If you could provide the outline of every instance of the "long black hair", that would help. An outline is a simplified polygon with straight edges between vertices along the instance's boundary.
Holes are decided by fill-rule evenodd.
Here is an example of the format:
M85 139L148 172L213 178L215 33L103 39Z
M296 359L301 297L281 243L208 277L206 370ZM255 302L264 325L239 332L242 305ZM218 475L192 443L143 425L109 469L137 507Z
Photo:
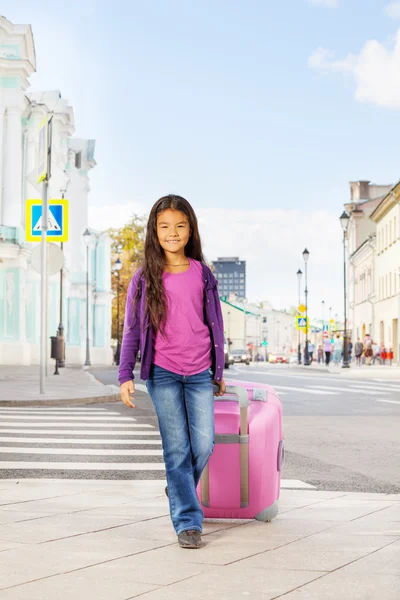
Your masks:
M154 330L163 332L163 328L166 320L167 306L162 276L164 271L165 261L164 251L160 245L157 233L157 218L163 211L170 209L182 212L188 219L190 230L190 237L185 249L185 256L204 263L204 259L196 214L190 204L185 198L175 195L169 195L159 199L153 206L148 219L144 251L143 272L146 289L146 312L149 316L150 323Z

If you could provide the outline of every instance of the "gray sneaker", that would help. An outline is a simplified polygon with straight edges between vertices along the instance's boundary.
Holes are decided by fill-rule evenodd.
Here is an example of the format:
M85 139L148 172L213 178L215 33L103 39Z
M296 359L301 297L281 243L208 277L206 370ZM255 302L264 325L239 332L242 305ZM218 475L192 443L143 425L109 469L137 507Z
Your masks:
M200 549L202 546L201 535L198 530L187 530L182 532L178 536L178 542L180 547L187 549Z

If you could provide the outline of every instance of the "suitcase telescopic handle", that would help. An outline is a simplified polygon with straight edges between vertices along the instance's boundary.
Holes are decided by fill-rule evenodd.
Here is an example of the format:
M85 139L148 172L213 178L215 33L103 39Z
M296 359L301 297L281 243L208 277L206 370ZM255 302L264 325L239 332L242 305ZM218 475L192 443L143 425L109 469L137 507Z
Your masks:
M238 399L240 410L240 428L239 432L240 454L240 500L242 508L248 506L249 502L249 446L248 423L248 408L250 402L247 390L239 386L226 386L226 395L214 399L219 402L223 401L227 402L232 401L231 395L235 395ZM209 470L209 464L207 464L203 472L201 479L201 494L203 506L210 507ZM219 391L220 386L214 385L214 391Z
M250 402L247 391L245 388L238 386L233 386L227 385L225 395L235 395L238 400L240 408L246 408L249 406ZM217 401L224 401L228 402L233 400L232 398L228 398L224 396L217 398ZM219 391L220 387L219 385L214 385L214 391Z

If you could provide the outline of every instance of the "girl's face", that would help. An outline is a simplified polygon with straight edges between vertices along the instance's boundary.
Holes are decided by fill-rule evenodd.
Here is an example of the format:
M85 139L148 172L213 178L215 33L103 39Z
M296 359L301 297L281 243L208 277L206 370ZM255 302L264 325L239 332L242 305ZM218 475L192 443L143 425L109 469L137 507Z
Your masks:
M190 238L191 232L189 222L187 216L183 213L177 210L167 209L160 213L157 218L157 234L160 245L166 253L180 254L184 256L184 250Z

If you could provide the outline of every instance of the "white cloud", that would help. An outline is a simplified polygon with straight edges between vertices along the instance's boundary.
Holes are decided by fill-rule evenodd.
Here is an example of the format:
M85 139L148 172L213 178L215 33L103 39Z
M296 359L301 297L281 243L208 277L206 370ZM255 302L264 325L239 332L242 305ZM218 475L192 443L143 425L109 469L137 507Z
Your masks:
M214 260L219 256L238 256L247 261L247 295L250 300L270 300L276 308L286 308L297 303L297 280L296 273L299 267L304 271L302 252L306 246L310 252L309 266L309 298L312 317L320 318L322 299L334 307L334 312L342 313L342 239L339 219L327 211L309 212L282 209L253 211L210 208L197 211L204 249L208 261ZM135 212L144 213L129 205L110 205L101 207L89 206L90 225L98 229L122 225Z
M334 60L334 53L324 48L318 48L309 58L308 63L310 67L324 71L336 71L349 73L354 77L356 85L355 98L360 102L366 102L389 108L400 108L400 28L394 39L387 45L374 40L367 41L358 55L349 54L344 60Z
M309 3L316 6L321 6L331 8L337 8L339 5L339 0L308 0Z
M118 228L126 224L133 215L141 216L146 214L146 208L138 203L132 204L119 203L117 204L98 206L89 204L88 212L89 216L89 223L91 227L99 231L104 231L110 228Z
M400 2L392 2L385 7L385 12L390 18L395 19L400 19Z

